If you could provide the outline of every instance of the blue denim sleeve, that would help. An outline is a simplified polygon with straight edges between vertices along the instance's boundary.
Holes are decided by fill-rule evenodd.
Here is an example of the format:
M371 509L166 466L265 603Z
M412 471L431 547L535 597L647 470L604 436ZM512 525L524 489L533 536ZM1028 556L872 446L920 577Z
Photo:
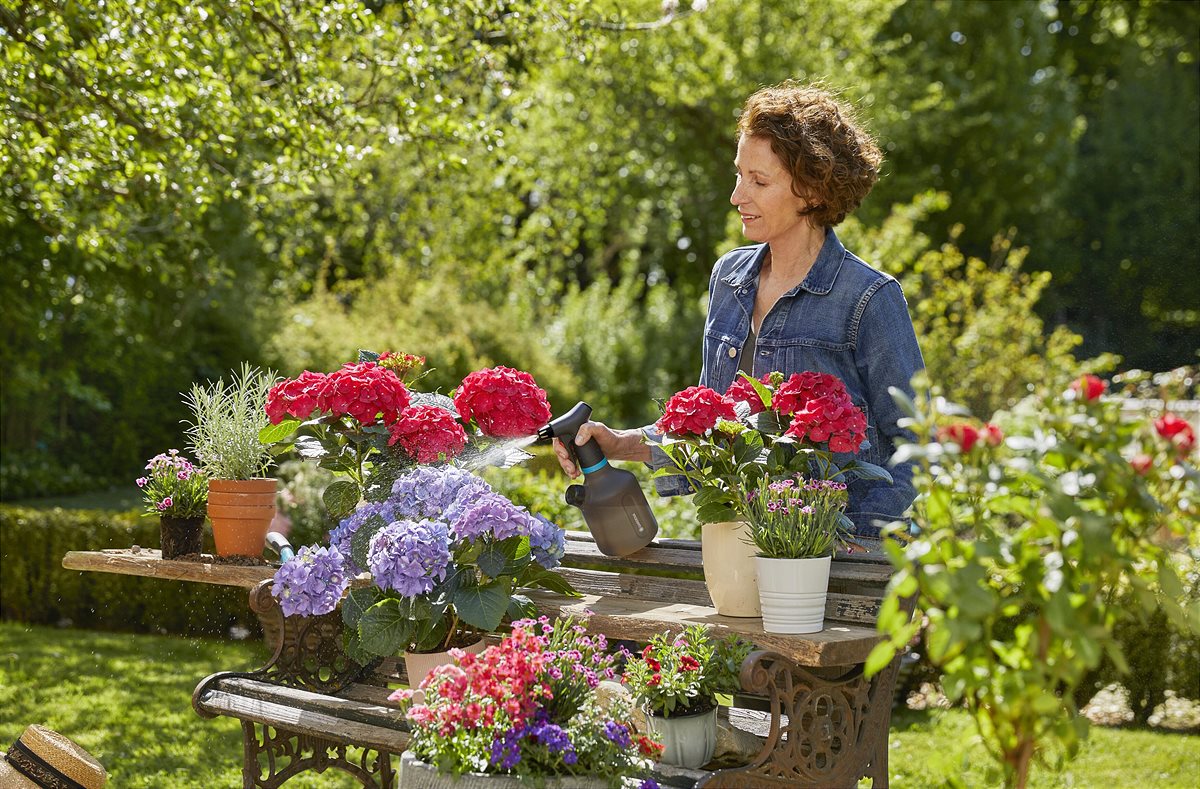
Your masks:
M661 442L661 435L652 424L640 429L650 446L651 458L647 464L649 468L656 471L674 465L663 450L658 446ZM693 492L685 477L681 475L668 475L655 478L654 481L657 493L661 496L687 495Z
M913 396L912 377L925 366L899 282L890 279L869 297L863 309L856 341L856 363L867 390L868 406L878 431L892 447L901 436L912 438L912 433L899 427L898 421L904 416L888 391L893 386ZM877 484L858 502L858 512L848 513L861 533L878 533L878 527L902 517L914 500L916 493L913 483L913 464L890 465L893 485Z

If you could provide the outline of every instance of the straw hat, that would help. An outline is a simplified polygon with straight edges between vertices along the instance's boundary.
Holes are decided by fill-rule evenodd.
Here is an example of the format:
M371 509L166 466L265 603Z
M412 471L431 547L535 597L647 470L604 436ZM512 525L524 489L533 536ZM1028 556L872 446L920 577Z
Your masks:
M103 766L85 750L57 732L38 725L30 725L6 754L0 753L0 789L103 789L107 776Z

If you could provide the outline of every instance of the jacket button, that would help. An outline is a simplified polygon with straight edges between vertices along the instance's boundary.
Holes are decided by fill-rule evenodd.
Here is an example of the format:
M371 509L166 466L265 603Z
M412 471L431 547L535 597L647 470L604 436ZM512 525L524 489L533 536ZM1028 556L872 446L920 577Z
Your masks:
M731 347L728 352L728 356L731 358L735 358L736 357L738 352L736 348Z

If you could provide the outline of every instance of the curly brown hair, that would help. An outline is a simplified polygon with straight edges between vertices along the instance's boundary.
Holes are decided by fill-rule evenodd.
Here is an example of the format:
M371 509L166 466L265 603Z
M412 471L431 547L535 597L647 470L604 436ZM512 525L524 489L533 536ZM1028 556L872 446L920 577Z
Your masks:
M820 87L803 85L790 81L760 89L747 100L738 122L738 135L760 136L769 140L772 149L792 175L792 191L799 197L818 202L806 212L813 222L823 227L836 226L860 205L878 179L883 155L875 140L859 124L851 107Z

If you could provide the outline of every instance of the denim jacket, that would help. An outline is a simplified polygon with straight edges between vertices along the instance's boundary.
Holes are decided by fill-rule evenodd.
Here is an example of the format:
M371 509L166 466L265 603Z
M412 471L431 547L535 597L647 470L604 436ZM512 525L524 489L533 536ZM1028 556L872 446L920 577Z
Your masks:
M895 438L904 432L896 425L902 415L888 391L892 385L911 394L911 378L924 364L901 288L895 279L874 269L845 249L832 229L827 229L824 245L804 281L781 297L762 322L752 365L756 378L776 369L787 375L808 370L834 374L843 380L851 396L868 418L867 439L857 457L887 468L895 447ZM750 327L758 283L758 275L768 247L763 244L734 249L717 260L711 275L700 384L724 393L735 379ZM850 483L848 513L859 536L878 537L882 526L901 517L915 498L910 464L889 467L895 483L856 480ZM675 495L690 492L685 479L679 475L656 479L660 495ZM670 464L663 451L653 447L651 466L659 469ZM835 459L843 462L853 456L838 455ZM656 438L651 428L646 434L652 441Z

